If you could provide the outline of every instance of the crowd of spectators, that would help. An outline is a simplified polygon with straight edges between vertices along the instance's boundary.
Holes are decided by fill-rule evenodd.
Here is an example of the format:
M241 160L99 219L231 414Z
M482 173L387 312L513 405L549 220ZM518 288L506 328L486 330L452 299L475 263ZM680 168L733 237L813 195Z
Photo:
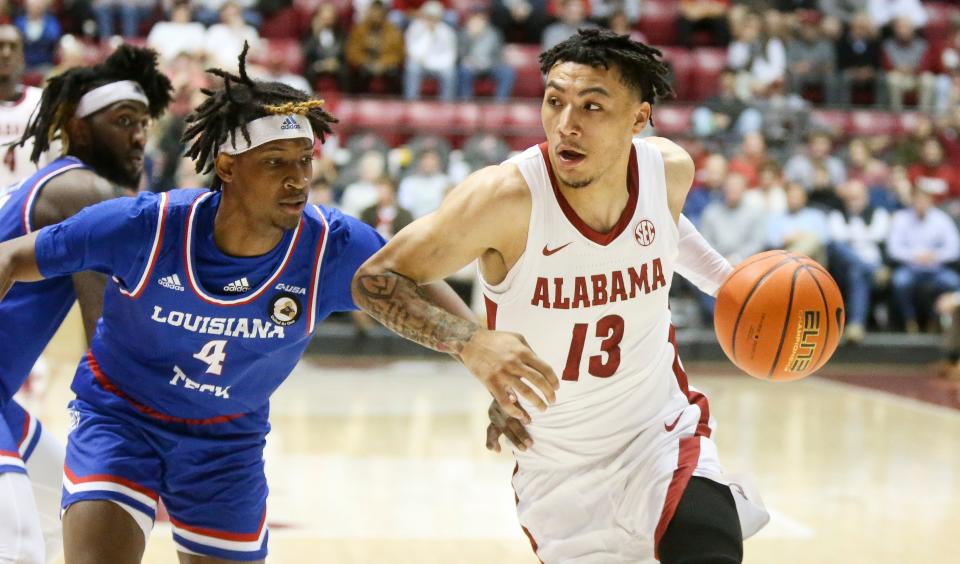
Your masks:
M689 127L673 137L692 153L699 169L684 212L733 264L766 248L784 248L807 254L828 265L842 287L848 306L847 340L857 342L872 328L917 332L948 323L960 297L960 234L960 171L949 163L960 162L960 19L933 27L920 0L553 0L76 0L53 9L47 0L24 0L22 5L0 4L0 13L24 32L28 67L41 76L90 60L90 48L120 41L114 35L156 47L177 91L175 104L158 124L151 144L145 188L159 190L205 183L180 154L184 115L199 102L199 89L208 84L207 66L234 67L244 41L251 46L251 74L324 93L465 102L481 96L510 105L518 78L516 64L502 56L508 43L548 49L583 27L606 26L639 40L664 34L647 22L654 7L674 10L671 49L725 51L725 64L703 96L692 103ZM475 169L506 159L518 144L492 130L446 135L414 135L396 147L373 131L331 137L317 160L310 198L362 218L388 237L413 220L435 210L449 189ZM865 107L916 114L905 134L852 134L817 122L815 109ZM259 34L277 15L295 8L288 39L301 46L302 71L286 67L287 59ZM705 322L712 306L708 297L699 297Z

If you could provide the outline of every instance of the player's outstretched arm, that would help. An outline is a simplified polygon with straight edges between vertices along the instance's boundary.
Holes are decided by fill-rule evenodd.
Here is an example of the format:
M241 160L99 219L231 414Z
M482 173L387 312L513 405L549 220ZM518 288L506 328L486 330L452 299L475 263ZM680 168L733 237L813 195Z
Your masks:
M690 221L682 213L678 225L679 236L678 253L675 271L710 296L715 296L722 284L733 270L731 264L711 246Z
M19 281L26 282L37 281L43 279L38 267L35 254L35 243L37 236L37 231L26 235L0 243L0 301L4 297L14 283Z
M486 253L495 253L518 240L524 240L530 210L529 197L515 167L501 166L487 168L472 175L448 196L439 210L418 220L400 232L356 272L352 289L355 303L391 330L426 347L457 356L488 389L507 414L520 418L525 416L515 402L520 395L540 409L553 402L559 381L548 365L536 356L521 335L487 330L472 320L456 316L437 306L424 289L424 285L443 279Z

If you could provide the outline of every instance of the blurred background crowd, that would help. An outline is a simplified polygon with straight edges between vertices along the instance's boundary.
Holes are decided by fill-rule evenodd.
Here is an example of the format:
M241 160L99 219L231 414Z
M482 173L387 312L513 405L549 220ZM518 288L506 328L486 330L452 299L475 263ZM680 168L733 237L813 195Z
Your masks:
M583 27L605 26L661 48L671 68L676 95L655 105L654 123L643 135L664 135L684 145L694 157L698 171L685 213L732 263L767 248L786 248L807 254L827 265L843 288L848 308L847 342L857 343L872 330L922 332L960 326L951 319L960 304L960 33L960 2L907 0L158 0L0 0L0 16L20 28L25 38L26 82L41 86L46 76L74 65L97 61L121 40L156 48L179 93L170 113L155 126L144 189L159 191L205 183L182 156L183 117L201 100L207 66L234 67L244 41L252 45L253 75L319 93L342 122L317 159L310 199L361 217L388 237L413 220L436 209L450 188L472 172L543 140L538 104L543 88L536 56ZM676 284L676 323L697 326L709 323L712 301L684 284ZM473 275L463 274L468 289Z

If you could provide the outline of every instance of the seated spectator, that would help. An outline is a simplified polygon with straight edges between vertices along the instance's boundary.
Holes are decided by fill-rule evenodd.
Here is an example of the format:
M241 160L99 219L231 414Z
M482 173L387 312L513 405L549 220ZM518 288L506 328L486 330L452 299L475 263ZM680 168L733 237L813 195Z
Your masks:
M851 103L853 91L867 91L874 103L883 103L886 93L882 68L882 49L868 15L861 12L854 16L847 32L836 42L836 56L840 82L838 94L838 102L846 106Z
M463 158L469 166L472 171L488 166L498 164L507 159L510 153L509 145L501 138L491 133L477 133L472 136L464 143L463 152Z
M220 11L221 23L213 25L207 30L205 41L205 47L210 65L232 70L237 69L239 55L243 49L244 41L249 44L251 51L255 52L259 49L260 39L257 30L244 21L239 5L231 0L224 3Z
M122 34L124 38L135 38L140 36L139 30L140 22L150 17L155 5L155 0L92 0L92 8L96 18L99 37L102 41L114 36L114 23L116 15L120 16Z
M846 171L843 161L832 153L833 143L831 137L826 132L814 132L809 137L806 147L789 159L784 168L784 177L789 182L798 182L810 191L813 187L815 169L819 166L825 168L829 175L829 179L833 186L838 186L846 180Z
M511 96L516 75L516 71L502 60L503 38L502 33L490 24L488 11L481 6L472 10L459 34L458 40L460 61L458 86L460 98L470 100L474 95L474 82L477 77L491 77L495 85L495 99L501 102L506 101Z
M825 17L837 20L847 25L851 23L855 15L866 11L868 0L819 0L818 5L818 9L823 13Z
M836 81L836 70L835 51L832 44L821 32L819 15L814 12L803 13L799 20L797 37L789 41L787 49L788 73L791 92L802 96L807 88L818 87L827 103L836 104L838 100Z
M744 176L750 189L759 186L759 172L762 166L768 161L767 148L763 135L757 131L745 135L737 153L731 159L729 165L730 171Z
M748 106L737 96L736 85L736 72L731 69L723 69L719 79L719 92L715 95L706 99L702 105L694 110L692 117L692 124L695 135L702 137L720 135L724 140L735 141L747 133L758 131L762 124L762 117L759 111Z
M628 15L625 11L619 9L612 12L606 20L608 29L620 35L627 35L635 41L647 43L645 36L641 31L632 28Z
M923 28L927 22L927 14L920 0L867 0L867 11L874 26L878 28L883 28L894 23L897 18L908 18L913 28Z
M404 59L404 44L403 35L400 30L386 19L387 12L381 0L374 0L367 9L365 17L350 30L346 47L346 58L349 68L350 90L355 93L368 91L374 79L384 80L389 91L396 91Z
M404 36L406 59L404 74L404 97L409 100L420 99L422 79L425 75L436 78L439 82L439 95L442 100L451 101L455 98L456 82L457 34L448 24L442 21L443 7L438 1L432 0L423 4L418 16L408 27Z
M960 275L950 267L950 263L960 259L960 235L954 222L948 214L933 206L933 196L915 187L912 193L911 207L895 212L892 218L890 231L886 243L887 252L890 258L900 264L894 271L891 280L893 298L903 318L908 333L919 333L916 290L920 287L927 287L935 295L960 290Z
M798 95L786 92L785 83L781 81L775 81L769 85L765 91L757 92L754 99L750 105L760 114L761 129L764 139L769 146L777 148L782 151L787 151L807 136L810 125L811 106L809 102Z
M960 292L946 292L940 296L935 303L935 311L940 316L949 320L944 329L944 359L937 368L939 376L955 380L960 380Z
M631 35L630 28L641 20L641 10L642 0L591 0L590 5L590 16L593 20L600 21L607 21L607 27L620 34ZM615 29L613 21L622 19L623 25Z
M581 0L562 0L562 10L559 21L549 25L543 32L541 43L541 50L546 51L577 33L577 29L596 28L596 24L586 20L586 14L584 6Z
M416 19L421 11L424 4L432 0L390 0L391 9L388 15L388 19L397 26L402 29L406 29L411 22ZM435 0L441 4L442 12L441 19L452 28L457 28L459 16L455 9L450 9L453 4L450 0Z
M769 219L767 243L771 248L783 249L808 256L821 263L826 264L826 246L828 242L828 231L825 213L819 209L808 206L808 191L799 183L791 182L786 185L787 212Z
M163 60L171 61L181 54L185 54L196 57L204 56L205 36L206 30L201 23L192 21L192 12L190 0L176 0L171 7L170 17L169 21L160 21L153 25L147 38L147 45L157 51Z
M935 76L927 69L926 60L928 46L926 40L916 34L912 21L907 17L898 17L893 23L893 37L886 40L883 44L889 100L891 109L898 111L902 110L904 93L917 90L919 98L919 109L926 112L932 111L936 84Z
M324 176L319 178L314 178L311 182L308 194L308 203L314 205L321 205L327 207L335 207L333 188Z
M376 229L379 234L387 240L391 239L394 235L413 221L412 213L397 204L396 185L389 176L381 176L374 184L377 190L377 202L362 211L359 219Z
M960 162L960 103L949 111L937 133L937 137L944 148L948 161L953 162Z
M346 84L345 69L342 63L344 48L344 38L337 25L338 14L335 5L331 3L325 3L320 5L311 22L311 32L303 41L302 48L304 59L304 75L311 85L316 86L319 79L325 76L332 77L340 88L344 88Z
M766 243L766 214L762 207L750 203L745 196L747 192L746 182L743 176L738 174L729 174L723 181L722 200L715 200L708 204L704 211L699 230L705 239L734 266L750 256L763 250ZM703 294L701 298L701 306L706 317L712 317L714 299Z
M909 177L914 186L932 196L937 205L945 200L960 197L960 176L955 163L951 164L945 161L943 147L937 139L932 137L925 140L922 145L920 162L909 167L908 172Z
M359 178L345 188L340 199L340 209L346 214L359 218L363 210L376 203L378 196L378 191L375 182L385 174L385 160L382 153L375 150L364 152L358 163Z
M936 86L935 108L938 115L944 115L952 108L960 108L960 25L957 25L948 41L941 46L938 53L934 56L933 63L937 73Z
M680 16L677 21L678 40L681 45L694 45L694 34L698 31L704 31L709 32L713 45L724 46L729 42L730 34L727 21L727 11L730 5L730 0L681 0L679 4Z
M762 208L770 216L784 214L787 210L786 192L783 186L782 169L775 160L769 160L760 168L758 178L758 186L754 189L748 191L745 197L751 205L755 205Z
M882 161L875 158L865 138L859 137L851 140L847 146L848 156L847 175L848 179L855 179L864 182L868 187L883 186L887 184L889 179L889 167Z
M785 80L786 66L786 52L783 42L777 37L771 35L765 30L763 21L757 13L748 13L743 19L742 25L736 32L736 40L730 43L728 50L728 65L738 72L738 93L742 100L751 100L758 93L765 92L773 83L780 83Z
M439 153L433 150L426 150L419 156L415 172L405 177L400 183L398 193L398 201L400 206L410 211L415 218L419 218L437 209L451 186L451 182L442 169L442 161Z
M243 20L248 24L256 28L262 23L262 14L255 8L259 0L192 0L195 9L194 14L195 20L207 26L211 26L221 21L221 12L223 7L227 2L231 2L235 4L241 12Z
M884 266L882 247L888 236L890 225L890 216L887 210L870 206L867 186L861 180L849 180L840 191L844 204L843 209L831 211L829 215L829 258L831 271L835 273L842 287L847 310L845 337L848 342L855 343L862 341L871 307L871 292L874 287L885 284L889 277L889 270Z
M26 0L24 13L15 19L15 24L20 30L23 35L23 51L25 64L28 71L45 73L53 66L55 49L61 35L61 28L56 18L48 9L49 4L48 0Z
M934 137L934 124L931 118L924 114L916 114L913 123L908 127L906 132L896 137L893 145L888 152L887 159L892 164L910 166L920 161L922 147L925 141Z
M729 170L728 161L722 154L716 153L707 157L702 167L696 173L693 184L684 205L683 212L693 224L699 226L704 212L710 202L722 199L722 189Z
M546 0L493 0L492 5L491 19L495 27L503 31L508 42L535 44L539 43L548 20Z

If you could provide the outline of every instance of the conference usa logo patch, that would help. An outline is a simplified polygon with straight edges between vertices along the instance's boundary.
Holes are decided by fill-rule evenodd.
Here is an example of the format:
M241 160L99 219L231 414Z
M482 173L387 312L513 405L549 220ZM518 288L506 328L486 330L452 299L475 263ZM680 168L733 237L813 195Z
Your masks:
M275 296L271 299L268 309L268 313L272 321L276 324L282 326L289 326L296 322L300 317L302 313L302 307L297 297L293 294L284 292Z

